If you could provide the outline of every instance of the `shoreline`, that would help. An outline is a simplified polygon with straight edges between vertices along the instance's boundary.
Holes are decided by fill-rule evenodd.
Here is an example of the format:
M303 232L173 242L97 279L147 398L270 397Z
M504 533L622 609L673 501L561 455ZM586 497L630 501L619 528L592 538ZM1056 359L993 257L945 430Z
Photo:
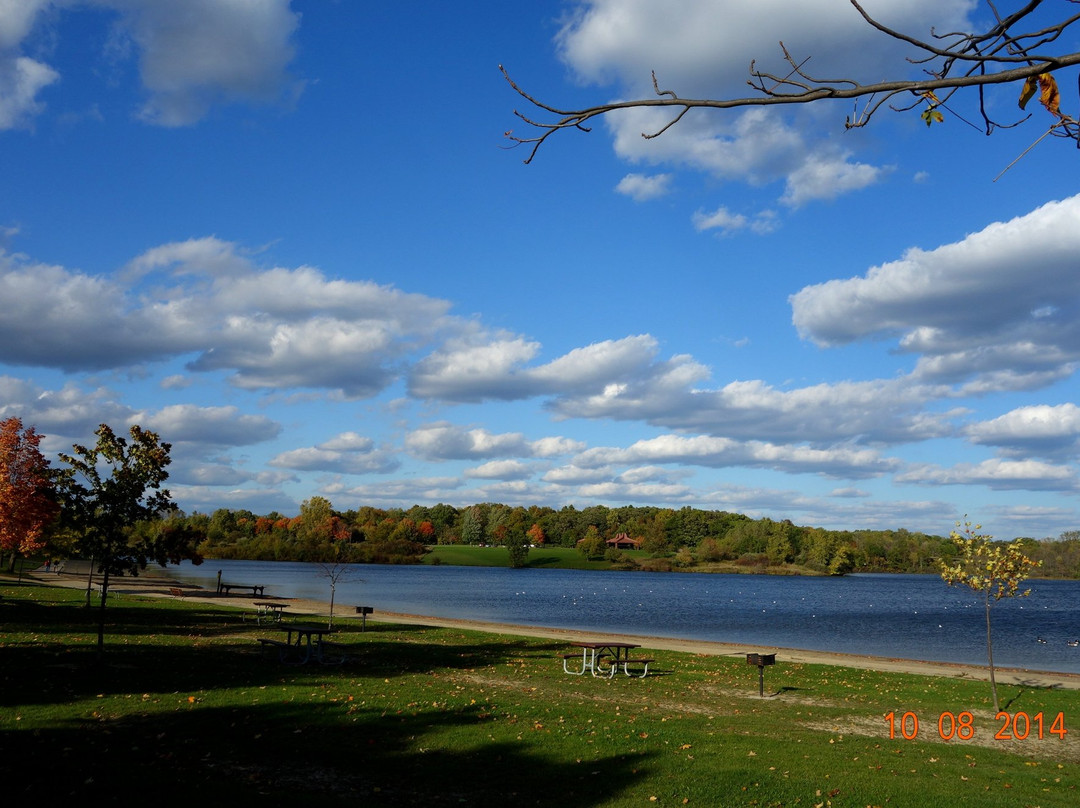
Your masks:
M702 655L743 657L750 652L775 654L779 663L830 665L861 669L983 681L990 680L987 666L820 651L772 646L748 646L741 644L554 628L390 612L376 610L365 618L370 622L401 623L543 638L568 642L589 638L634 642L646 648ZM225 595L170 578L161 570L147 569L139 577L124 577L113 580L109 589L118 595L129 594L171 598L170 588L183 588L186 597L212 599L242 608L252 608L269 600L285 602L294 613L327 616L330 608L329 602L294 598L254 598L249 596ZM1080 690L1080 674L1000 667L995 666L995 675L999 685ZM86 575L72 572L57 574L39 569L25 575L40 584L79 588L86 588ZM334 620L356 621L362 618L354 613L335 610Z

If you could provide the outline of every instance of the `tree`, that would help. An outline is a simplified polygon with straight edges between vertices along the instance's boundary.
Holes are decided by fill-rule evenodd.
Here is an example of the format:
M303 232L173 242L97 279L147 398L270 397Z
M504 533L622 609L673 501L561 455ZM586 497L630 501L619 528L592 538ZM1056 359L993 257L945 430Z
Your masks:
M297 534L301 540L312 545L329 541L332 535L332 520L333 514L331 502L324 497L316 496L301 502Z
M24 429L21 419L12 417L0 421L0 549L10 552L9 571L14 571L17 555L28 556L38 551L44 546L43 529L55 518L57 511L48 463L39 450L40 437L32 426Z
M587 559L602 557L607 545L595 525L589 525L584 536L577 544L578 549Z
M333 622L336 588L338 584L347 580L351 575L353 568L345 563L339 561L335 561L331 563L323 563L319 565L320 569L320 576L329 580L331 594L328 627L329 631L333 629Z
M941 561L941 576L948 585L966 585L980 595L984 604L989 673L995 714L1000 711L996 686L991 629L991 605L1004 597L1027 597L1031 590L1019 591L1019 586L1040 563L1032 560L1023 552L1022 541L1018 539L1008 544L991 542L992 536L978 533L982 526L966 522L956 524L958 529L951 532L950 537L956 546L957 554L952 563Z
M846 118L845 128L864 127L885 104L895 111L921 110L921 116L928 126L942 121L952 96L963 89L977 92L982 127L988 135L997 128L1014 126L1025 120L1002 123L991 117L983 96L987 86L1023 82L1017 96L1021 110L1037 92L1052 121L1046 133L1080 142L1080 126L1077 119L1062 112L1054 72L1080 63L1080 53L1063 52L1076 40L1064 33L1080 19L1080 15L1066 16L1044 25L1035 16L1044 0L1027 0L1011 14L1001 16L993 0L985 0L995 22L984 31L939 34L933 30L922 39L886 27L868 14L856 0L848 0L865 22L884 36L917 49L920 55L908 61L923 68L921 78L899 77L867 84L849 78L823 79L811 75L806 68L807 56L791 54L781 41L783 57L790 70L783 75L759 70L751 61L748 83L758 94L728 99L683 99L675 91L661 89L654 71L652 81L656 97L606 103L575 110L561 109L536 99L517 84L501 64L498 68L516 92L549 120L540 120L515 110L514 114L537 132L530 136L517 136L511 130L504 134L516 145L529 146L528 164L551 135L567 129L591 132L588 122L617 110L653 107L672 108L674 117L655 132L641 133L646 140L658 137L679 122L691 108L720 109L801 104L830 99L867 99L861 110Z
M158 434L134 425L130 428L130 441L115 434L107 424L101 424L96 431L97 441L93 448L75 444L71 455L61 453L60 458L70 466L58 475L57 488L61 498L63 522L77 533L81 551L96 565L102 577L97 650L103 651L104 621L110 578L127 574L135 576L152 560L164 566L187 558L201 562L194 548L200 537L188 529L162 521L161 517L176 510L169 491L160 487L168 476L166 469L170 462L170 444L160 442ZM158 521L158 528L137 530L142 524Z
M526 566L530 548L530 542L528 536L519 528L508 528L501 538L501 542L507 549L509 560L510 568L522 568Z

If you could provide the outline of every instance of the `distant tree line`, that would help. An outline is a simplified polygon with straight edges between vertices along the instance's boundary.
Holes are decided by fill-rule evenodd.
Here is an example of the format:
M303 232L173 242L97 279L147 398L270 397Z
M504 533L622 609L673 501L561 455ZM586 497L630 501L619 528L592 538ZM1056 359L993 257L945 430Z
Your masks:
M457 544L541 548L546 546L577 548L595 557L605 557L626 567L653 569L704 568L722 563L762 571L785 566L818 573L879 572L934 573L957 552L951 538L898 529L845 531L795 525L789 520L753 519L742 514L685 507L678 509L644 506L561 508L480 503L459 508L446 504L385 509L365 506L355 510L337 511L326 498L315 497L302 503L298 516L225 509L183 517L192 531L206 537L197 549L204 557L260 560L339 561L374 563L417 563L431 545ZM1080 578L1080 531L1071 531L1056 539L1022 539L1027 555L1042 562L1041 577ZM639 554L609 549L608 541L622 533L638 542Z

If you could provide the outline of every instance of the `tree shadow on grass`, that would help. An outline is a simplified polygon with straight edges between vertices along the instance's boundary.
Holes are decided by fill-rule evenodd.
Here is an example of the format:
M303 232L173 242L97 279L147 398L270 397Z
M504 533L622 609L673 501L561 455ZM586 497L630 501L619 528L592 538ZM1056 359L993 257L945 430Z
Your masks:
M192 801L208 804L259 797L260 804L375 805L602 805L643 779L651 755L611 756L581 762L558 760L537 741L494 740L493 717L474 707L392 716L369 710L350 710L339 705L269 703L245 708L207 708L196 704L189 709L118 719L72 720L57 728L27 732L0 729L0 770L9 769L5 791L51 802L68 797L122 804L154 798L173 805Z

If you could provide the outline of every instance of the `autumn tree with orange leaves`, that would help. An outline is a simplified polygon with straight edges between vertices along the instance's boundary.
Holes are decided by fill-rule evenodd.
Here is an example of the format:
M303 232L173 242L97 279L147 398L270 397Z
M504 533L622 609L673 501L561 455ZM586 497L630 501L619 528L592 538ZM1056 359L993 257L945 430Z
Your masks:
M20 418L10 417L0 422L0 549L9 553L8 571L14 572L16 557L33 555L44 547L44 529L57 515L58 509L53 493L49 464L39 450L40 436L32 426L24 428Z

